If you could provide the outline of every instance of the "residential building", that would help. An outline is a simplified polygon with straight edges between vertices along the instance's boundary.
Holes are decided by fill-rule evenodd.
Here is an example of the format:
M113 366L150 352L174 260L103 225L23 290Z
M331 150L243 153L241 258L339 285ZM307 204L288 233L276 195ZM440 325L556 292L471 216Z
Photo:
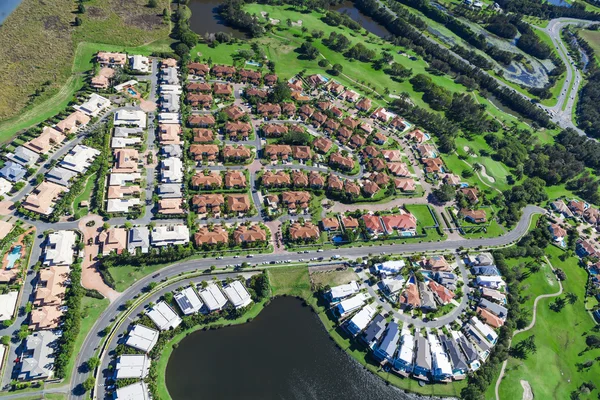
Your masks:
M114 126L130 126L137 127L142 129L146 129L147 125L146 113L140 110L118 110L114 116Z
M85 172L89 167L96 157L102 153L98 150L87 146L81 145L76 145L63 159L59 164L62 167L76 172L81 174Z
M117 379L144 379L148 375L150 367L150 360L146 354L123 354L117 357L114 377Z
M383 278L380 285L381 285L383 291L390 296L397 295L403 288L406 281L402 276L398 276L393 278Z
M402 372L406 374L412 373L414 366L413 360L414 358L414 337L406 326L403 326L400 335L400 341L399 350L396 356L393 361L395 369Z
M447 304L451 302L455 295L452 291L438 283L430 279L427 284L428 289L433 293L434 297L437 301L439 303L443 305Z
M39 136L23 144L24 147L39 154L46 154L50 152L53 147L62 144L65 139L65 135L55 129L51 127L45 126Z
M480 332L487 341L493 345L497 342L498 334L494 330L487 325L483 323L476 317L472 317L470 320L470 324Z
M440 340L442 345L451 362L452 366L452 373L455 379L463 379L466 375L468 373L469 367L457 341L452 337L441 333Z
M206 288L202 289L199 293L200 297L204 303L208 312L220 311L227 303L227 299L223 294L220 288L216 284L211 282Z
M479 302L478 306L483 309L487 310L498 317L502 319L506 319L508 315L508 311L507 308L494 302L492 302L484 298L482 298Z
M249 227L245 225L241 225L234 231L233 235L234 243L237 245L242 245L250 243L261 242L265 242L267 239L267 233L258 225L253 225Z
M127 247L127 230L124 228L120 228L113 227L102 231L98 237L102 250L102 255L106 256L107 255L114 251L117 254L121 254Z
M90 121L90 117L78 110L69 115L63 120L56 124L56 129L60 131L65 135L72 134L76 133L79 129L86 126Z
M344 319L356 311L363 307L364 303L371 297L365 293L359 293L351 297L343 300L339 302L336 306L334 310L340 320Z
M453 373L452 367L450 360L437 336L428 332L427 337L430 347L432 363L431 371L433 379L436 381L448 382L452 379Z
M26 168L19 164L12 161L7 161L4 165L2 169L0 169L0 176L11 182L16 182L24 179L27 172Z
M137 249L139 248L142 254L148 253L150 246L150 232L148 227L142 226L136 226L129 229L127 248L130 254L136 254Z
M53 376L54 356L54 349L57 347L59 336L51 330L34 332L25 339L19 359L20 368L18 375L18 381L44 380Z
M181 183L183 179L183 164L180 158L172 157L161 160L161 183Z
M307 241L317 241L320 237L320 232L317 226L306 220L303 224L296 222L292 223L289 228L289 236L292 241L300 241L298 240Z
M367 326L376 313L376 309L370 305L366 305L347 322L344 327L349 334L353 336L356 336L364 330Z
M147 57L140 55L134 55L129 57L129 64L132 71L140 73L149 73L150 71L150 61Z
M128 335L126 341L127 345L143 352L148 353L153 349L157 342L159 337L159 331L150 328L140 324L136 324L131 330Z
M214 225L212 229L207 226L201 226L195 234L194 239L196 246L200 247L204 245L216 245L220 244L224 245L228 244L229 238L229 233L224 227L219 225ZM216 196L222 196L220 195L213 195Z
M500 276L477 276L476 280L476 284L481 287L485 287L493 289L498 289L505 286L506 285L505 283Z
M60 230L48 234L44 248L44 256L43 265L48 266L70 266L73 264L75 245L77 237L74 231L64 230Z
M6 158L11 161L15 162L24 166L25 167L30 167L36 164L40 157L38 153L23 146L19 146L14 149L13 153L6 154Z
M430 344L428 340L419 332L416 337L416 343L415 356L413 372L414 377L421 380L428 381L431 372L432 366L432 358L430 348Z
M359 339L364 343L370 348L373 348L374 345L377 344L385 331L386 324L386 320L384 316L380 314L376 314L365 330L363 332Z
M108 99L95 93L91 93L90 98L80 105L74 107L74 108L91 117L96 117L105 110L110 107L111 103L109 99Z
M56 201L63 192L68 190L64 187L53 182L44 181L33 190L21 204L25 209L39 214L48 216L53 212L54 208L53 208Z
M141 204L140 199L136 198L120 198L116 199L107 199L107 207L106 209L107 213L121 214L122 213L128 213L133 211L132 209L140 205Z
M491 253L480 253L476 255L469 255L466 260L467 264L471 265L472 266L489 266L494 264L494 259Z
M143 380L126 386L117 388L113 395L114 400L150 400L152 399L146 384Z
M194 288L190 286L174 294L174 299L185 316L197 313L203 307L203 303L200 298L198 294Z
M478 224L487 222L487 215L485 210L481 209L473 210L464 208L459 211L459 216L472 223Z
M336 303L342 300L359 292L359 284L355 281L350 282L350 283L342 285L332 287L326 296L331 303Z
M437 309L437 305L435 299L435 297L433 293L425 283L426 282L418 282L418 288L420 293L421 299L421 309L426 310L432 310L432 311Z
M391 321L388 325L383 337L379 343L373 347L373 357L378 361L383 364L388 362L392 363L397 349L400 338L400 333L398 324L394 321Z
M152 229L151 240L152 246L159 247L170 245L179 245L188 244L190 235L187 225L179 224L177 225L171 225L157 226Z
M163 331L177 328L181 324L182 320L177 314L165 301L161 301L151 308L146 314L154 323L159 330Z
M384 276L394 275L399 273L406 264L404 260L392 260L377 264L374 267L374 271Z
M183 208L184 200L181 198L167 198L158 200L158 206L157 213L163 215L176 215L185 214L186 211Z
M239 309L248 306L252 301L250 294L241 282L235 279L233 282L223 287L223 291L225 295L235 308Z

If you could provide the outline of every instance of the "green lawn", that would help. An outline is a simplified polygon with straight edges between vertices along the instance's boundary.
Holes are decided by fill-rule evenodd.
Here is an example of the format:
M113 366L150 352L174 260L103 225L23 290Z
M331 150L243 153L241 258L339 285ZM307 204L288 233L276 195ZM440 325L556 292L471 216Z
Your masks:
M595 325L591 317L585 310L583 302L587 277L587 272L579 266L577 257L570 257L563 262L557 257L564 252L553 246L549 246L546 251L554 267L563 269L567 275L567 279L563 283L564 291L575 293L579 299L575 304L566 306L559 314L549 309L549 304L555 299L544 299L539 302L536 326L530 331L517 335L514 344L535 334L538 351L526 360L509 359L506 374L500 386L500 398L505 399L521 399L523 391L519 380L527 380L531 385L535 398L548 399L568 399L571 392L579 387L583 382L596 381L600 372L600 365L597 360L591 368L579 370L576 365L600 357L600 348L578 355L586 348L584 335L590 332Z
M96 178L94 173L88 179L82 192L75 198L72 206L73 208L73 214L77 220L78 219L84 216L88 213L89 209L88 207L81 207L80 204L83 201L89 201L91 196L92 191L95 186L95 180Z
M600 53L600 31L583 30L579 30L580 35L592 48L594 52L593 56L597 64L599 59Z
M462 236L466 238L483 238L496 237L500 236L505 233L505 229L496 221L493 215L493 211L491 207L485 207L487 208L482 208L486 213L488 223L478 224L472 223L467 221L463 219L459 219L459 222L465 232Z
M307 299L312 298L312 293L310 285L308 270L307 266L288 267L269 268L267 271L268 274L273 296L287 295L294 296L298 296Z

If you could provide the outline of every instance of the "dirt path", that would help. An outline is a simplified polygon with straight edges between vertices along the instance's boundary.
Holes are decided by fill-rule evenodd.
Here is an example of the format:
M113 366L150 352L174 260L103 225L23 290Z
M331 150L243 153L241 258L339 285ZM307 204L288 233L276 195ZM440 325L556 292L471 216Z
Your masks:
M531 323L526 327L520 330L516 330L513 334L513 338L518 334L527 331L531 329L535 326L537 313L537 308L539 300L546 298L550 298L560 296L563 292L563 287L561 281L557 280L559 287L559 291L553 294L547 294L541 295L536 298L534 302L533 311L532 315L533 315ZM501 381L504 376L508 359L503 362L500 374L496 382L495 387L495 396L496 400L500 400L499 392L499 388ZM527 399L529 400L533 399L533 393L530 386L528 382L521 380L521 383L525 391L523 396L523 400ZM531 397L526 397L527 393L525 386L523 386L523 382L526 382L529 389L531 393ZM544 258L552 270L553 271L555 270L546 255ZM509 346L510 349L510 343Z

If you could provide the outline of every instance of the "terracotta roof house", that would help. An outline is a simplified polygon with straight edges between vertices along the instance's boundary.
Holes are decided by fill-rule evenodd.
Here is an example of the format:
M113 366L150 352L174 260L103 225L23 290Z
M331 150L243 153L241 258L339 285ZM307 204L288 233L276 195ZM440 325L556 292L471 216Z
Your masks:
M460 184L461 182L461 180L459 176L455 174L454 174L449 173L445 174L443 178L443 182L449 185L451 185L455 186Z
M230 140L247 140L249 136L251 129L251 124L244 122L227 122L224 127L224 132L228 135Z
M296 222L292 223L289 229L289 235L291 240L296 241L314 241L320 238L320 232L317 226L308 221L303 224Z
M163 145L178 145L182 143L180 136L181 134L181 126L178 124L160 124L158 130L159 141Z
M390 173L396 176L403 177L410 177L411 175L407 165L405 163L401 162L391 162L387 164Z
M219 152L219 148L217 145L209 144L203 144L205 145L197 144L192 144L189 149L190 154L195 161L203 161L201 160L209 161L213 161L217 159Z
M585 210L589 207L585 202L575 199L569 201L568 206L571 211L577 216L583 216Z
M414 234L416 232L417 224L417 220L412 214L401 209L399 214L381 216L381 220L386 231L389 234L393 233L394 229L403 232L409 232Z
M381 187L384 187L388 185L391 179L389 176L383 173L378 172L374 172L369 176L369 180L373 181L374 182Z
M370 99L366 97L363 97L361 100L356 103L356 108L361 111L367 111L372 107L372 103Z
M335 231L339 230L340 226L340 223L337 217L330 217L326 218L323 218L321 221L322 226L324 231Z
M443 161L439 158L428 158L430 159L426 159L422 160L424 165L425 165L425 171L428 173L434 173L443 172Z
M281 114L281 106L278 104L266 103L262 103L264 104L259 104L257 107L257 113L261 115L262 117L267 118L276 118L280 116Z
M64 141L65 137L62 133L55 129L47 126L43 128L41 135L37 137L28 142L24 143L23 146L37 153L42 154L48 153L54 145L60 145Z
M234 188L246 188L247 186L246 177L243 171L237 170L230 170L225 173L225 188L229 189Z
M361 147L365 145L366 141L366 139L358 134L354 134L350 139L349 142L349 146L352 148L356 149Z
M353 132L352 130L344 126L342 126L337 130L336 135L337 139L342 143L346 143L349 139L352 136Z
M290 117L295 115L296 111L296 106L294 103L288 102L286 102L282 104L282 113L285 115L290 116Z
M186 89L187 92L197 92L208 93L212 92L212 87L210 83L204 82L191 82L187 84Z
M276 84L278 79L277 75L273 74L266 74L263 79L266 86L272 86Z
M360 120L349 117L346 117L343 121L342 119L342 124L349 128L353 130L357 128L360 124L361 122Z
M209 189L220 188L222 185L222 179L221 175L218 171L208 172L208 176L203 172L197 172L191 179L191 186L195 188L200 188Z
M332 80L328 83L327 88L332 94L339 95L341 94L345 91L345 87L339 83Z
M285 187L290 186L291 182L289 174L284 171L278 171L275 173L269 170L266 170L261 179L262 184L266 187Z
M127 230L124 228L120 228L112 227L107 230L103 230L98 237L100 243L102 248L102 255L106 256L107 255L114 251L118 254L120 254L126 249L127 245Z
M191 93L187 93L186 98L186 103L189 104L193 107L200 108L209 108L212 106L213 98L211 94L203 94Z
M461 188L460 190L463 194L469 201L471 204L475 204L479 202L478 194L478 190L476 188L472 188L466 187L468 188Z
M187 122L189 126L194 127L207 127L214 126L216 122L214 117L211 115L190 115L188 118Z
M235 121L243 117L247 113L239 106L235 105L231 105L231 106L225 108L223 111L228 117L229 118Z
M304 120L310 118L313 114L315 112L313 108L306 104L305 104L301 106L298 111L299 116Z
M451 268L444 256L432 256L425 260L425 267L435 272L450 272Z
M196 209L198 213L203 214L209 212L216 214L220 213L222 206L226 203L222 194L202 194L200 195L194 195L192 199L192 206Z
M406 134L407 138L417 143L422 143L429 139L429 135L425 134L425 133L418 129L416 129Z
M158 214L167 215L173 215L184 214L186 211L182 208L184 200L181 198L166 198L164 199L160 199L158 203Z
M310 147L308 146L292 146L292 156L294 159L301 160L308 160L312 157L312 153Z
M356 102L360 97L360 95L356 92L352 90L348 89L342 93L341 97L347 101L352 102Z
M341 109L335 106L331 108L330 111L335 117L339 118L343 117L344 113Z
M262 77L262 75L260 72L244 69L239 69L238 74L240 81L244 83L248 82L253 84L255 85L259 85Z
M370 214L366 214L361 217L363 221L366 229L369 234L384 234L384 228L380 218L378 216Z
M211 69L211 75L216 78L220 78L229 79L233 77L236 72L236 68L231 66L219 65L213 65Z
M288 130L287 126L280 124L266 124L261 127L261 130L265 136L265 137L270 138L277 138L281 137L288 132Z
M233 236L234 242L238 245L263 241L267 241L267 235L265 231L258 225L252 225L249 229L246 225L241 225L234 231Z
M203 77L207 75L209 73L210 69L208 65L196 62L192 62L187 65L189 73L199 76Z
M56 129L60 131L65 134L75 133L79 127L87 125L90 121L90 117L80 111L75 111L56 125Z
M284 160L288 160L292 152L291 146L287 145L272 144L265 146L264 152L267 157L274 161L280 158Z
M166 58L161 61L161 68L176 68L178 63L176 59L170 58Z
M333 143L332 141L326 138L322 137L318 137L317 139L313 141L313 145L316 150L324 154L328 152L332 149Z
M309 192L303 191L286 191L281 194L282 203L290 210L300 209L303 210L308 208L310 203L311 196Z
M600 212L596 209L592 207L589 207L584 211L583 216L586 221L587 222L593 225L599 224L598 223L600 219Z
M138 186L109 186L107 194L107 199L120 199L126 196L130 196L139 195L141 192L141 188Z
M337 152L330 154L329 163L330 165L340 167L341 169L348 170L352 170L354 167L354 159L350 156L348 156L344 157L341 153Z
M342 225L343 225L345 229L353 230L358 228L359 226L359 221L356 219L350 216L344 216L340 219L342 219Z
M382 154L381 153L375 146L369 145L362 149L361 153L364 158L374 158L378 157Z
M373 138L373 142L380 145L384 145L387 141L388 140L387 136L380 132L378 132L374 134Z
M429 290L434 294L434 296L439 303L444 305L451 302L455 295L453 292L433 280L429 280L428 285Z
M312 86L318 86L327 83L327 81L324 77L319 74L313 74L315 75L311 75L306 78L307 82Z
M361 189L359 185L355 182L350 180L346 180L344 183L344 191L349 194L355 196L359 196L360 194Z
M242 161L248 159L253 155L250 149L241 145L225 145L223 149L223 157L227 160L238 160Z
M319 189L324 187L325 183L325 181L323 177L320 173L313 171L309 173L308 178L309 185L311 188L315 188Z
M372 133L374 129L372 125L371 124L367 122L364 122L360 124L359 128L364 132L368 134L370 134Z
M49 215L52 213L55 202L58 198L66 189L62 186L48 181L44 181L31 192L22 203L22 206L26 209L33 212L44 215Z
M411 178L395 178L394 180L394 184L396 188L404 192L414 192L416 189L416 182Z
M33 305L38 307L43 306L56 305L60 305L63 303L67 285L66 283L69 278L70 271L70 267L66 266L50 266L52 267L40 269L33 302Z
M437 156L437 152L434 146L429 144L421 144L416 147L416 149L422 158L434 158Z
M328 178L327 184L328 190L341 191L343 188L344 184L342 180L334 174L330 174Z
M317 109L318 107L321 111L325 111L330 109L333 105L333 103L329 101L320 101L316 103Z
M307 102L311 100L311 97L305 95L298 91L293 91L291 94L291 98L297 102L299 103L303 102Z
M195 234L194 239L196 246L201 247L205 245L209 245L227 244L229 241L229 235L227 231L223 226L219 225L214 225L211 230L210 228L205 226L201 226Z
M368 166L374 171L383 171L386 169L387 165L386 163L383 159L379 158L373 158L368 161Z
M293 181L293 186L297 188L302 188L308 186L308 177L301 171L292 171L291 175L292 183Z
M421 302L418 289L416 285L412 283L409 283L399 298L399 302L404 305L413 308L417 308L421 306Z
M295 79L293 80L288 81L288 85L292 91L302 91L304 87L301 79Z
M405 120L398 116L395 116L390 123L390 126L400 131L404 131L408 126L408 125Z
M383 156L386 160L391 162L400 161L402 160L402 152L399 150L382 150L381 152Z
M553 240L557 242L563 242L564 239L567 235L568 234L566 230L557 224L551 224L550 223L549 228L550 231L553 236Z
M327 119L324 123L322 127L322 129L326 132L331 133L335 132L340 126L340 123L336 121L333 119Z
M195 128L192 130L193 136L193 142L198 143L209 143L213 141L214 141L214 133L211 129L201 128Z
M378 108L372 113L371 118L373 118L379 120L383 122L387 122L392 116L392 114L384 108L379 107L381 108Z
M231 194L226 196L227 209L229 212L242 213L249 211L251 206L250 201L247 195L243 194L240 195L236 194Z
M268 96L268 92L265 90L259 89L254 87L250 87L245 89L244 94L247 98L251 98L256 97L262 99L266 99Z
M218 97L228 97L232 95L233 93L233 89L231 85L224 83L214 83L213 86L213 94Z
M376 183L369 180L367 180L363 185L362 189L366 197L371 197L375 194L380 190L380 188Z
M485 210L479 209L480 210L461 209L458 214L466 220L475 223L485 223L487 220L487 216Z
M97 61L101 67L112 66L124 66L127 62L127 55L124 53L102 52L98 52L96 56Z
M114 165L112 169L112 173L134 173L138 172L139 152L135 149L126 148L122 149L114 150L113 154L114 156Z
M492 313L486 309L480 308L482 307L477 307L476 311L480 319L487 324L494 328L498 328L504 325L505 321Z

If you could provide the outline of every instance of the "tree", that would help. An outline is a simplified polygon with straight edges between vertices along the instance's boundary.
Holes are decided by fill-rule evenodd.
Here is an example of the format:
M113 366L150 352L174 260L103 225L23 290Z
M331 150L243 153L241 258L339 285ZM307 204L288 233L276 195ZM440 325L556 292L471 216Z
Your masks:
M323 68L327 67L330 64L328 60L323 58L318 61L318 65Z
M268 97L269 102L277 104L281 103L291 98L291 90L289 86L288 86L286 82L282 81L277 83L269 94Z
M85 392L91 391L95 386L95 379L93 376L89 376L83 383L82 386Z
M316 49L312 43L307 41L301 45L301 46L298 51L307 58L307 59L312 60L316 59L319 53L318 49Z
M447 202L452 200L455 196L456 188L452 185L446 184L442 184L439 188L434 190L433 193L437 199L441 202Z
M332 75L338 76L339 75L343 72L343 67L341 64L337 63L333 65L332 70Z
M103 227L104 230L106 230L110 229L110 224L108 222L104 222Z
M81 14L85 13L86 10L84 5L82 4L84 3L79 3L78 6L78 13Z
M0 342L1 343L6 346L8 346L10 343L10 337L6 335L1 337Z
M181 42L175 46L175 50L174 48L176 54L183 58L184 57L188 55L190 51L190 49L185 43Z
M566 294L566 298L569 303L569 304L573 304L577 302L578 298L577 294L570 292Z
M94 371L100 364L100 359L97 357L92 357L86 362L86 366L89 372L90 371Z
M164 296L164 300L168 303L171 303L173 300L174 295L173 294L171 291L167 291Z
M76 17L74 23L75 26L80 26L82 25L82 21L80 17Z
M156 8L158 5L158 1L156 0L149 0L148 3L148 7L152 8Z

